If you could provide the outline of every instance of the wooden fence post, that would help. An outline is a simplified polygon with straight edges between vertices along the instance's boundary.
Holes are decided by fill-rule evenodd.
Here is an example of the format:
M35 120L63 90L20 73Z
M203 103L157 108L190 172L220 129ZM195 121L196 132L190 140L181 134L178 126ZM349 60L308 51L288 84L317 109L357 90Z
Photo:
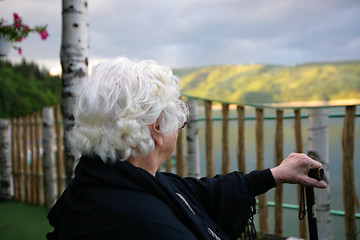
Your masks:
M55 121L56 131L57 151L57 160L58 166L57 164L58 184L58 196L60 196L64 190L65 188L65 179L66 181L65 172L65 161L64 157L63 140L63 129L61 123L61 106L62 105L58 104L55 107Z
M302 133L301 130L301 111L300 109L296 109L294 110L295 116L295 124L294 122L295 128L295 133L296 151L298 153L303 153ZM307 228L306 221L304 220L299 220L299 232L300 238L307 240ZM300 207L301 190L301 186L299 183L297 186L298 202Z
M357 238L356 226L355 215L355 202L356 196L354 176L354 153L355 131L355 120L356 106L346 106L346 113L344 121L343 136L342 135L343 158L343 171L342 175L343 179L343 193L345 216L345 232L347 240L356 240Z
M275 164L276 166L280 164L283 159L283 147L284 149L283 142L283 110L277 110L276 113L276 123L275 144ZM280 184L280 185L275 188L275 235L280 236L282 236L283 231L282 227L283 223L283 213L282 209L283 197L283 185Z
M309 155L310 155L317 160L323 164L324 174L324 181L326 181L329 187L325 189L315 189L316 205L317 209L316 209L318 228L318 233L319 239L332 239L332 231L330 211L330 186L329 163L329 155L328 128L328 118L327 109L309 109L309 123L308 146Z
M36 152L36 170L37 182L36 186L37 194L37 203L38 205L42 205L44 204L43 191L43 170L42 172L43 166L43 162L41 152L41 132L40 113L36 111L35 116L35 125L36 143L36 147L37 151Z
M188 151L187 160L187 176L198 178L200 177L200 160L199 149L198 126L198 115L197 100L195 99L190 98L188 99L189 111L189 118L187 126L187 153Z
M19 169L18 170L19 175L18 179L19 187L18 191L19 195L19 199L22 203L23 202L25 201L24 190L24 163L22 151L22 143L21 138L22 130L21 132L22 126L22 120L21 118L17 118L17 129L16 134L17 132L16 140L18 148L17 151L17 160Z
M28 116L24 116L23 119L23 145L24 159L24 163L25 167L24 170L25 180L26 200L27 202L31 202L31 189L30 172L28 148L29 133L28 128L29 122L29 118Z
M185 177L186 173L185 172L185 160L184 155L183 138L183 130L179 131L178 136L176 148L176 170L178 175L182 177Z
M36 161L35 146L34 141L35 143L35 121L34 114L32 114L31 113L29 123L30 121L30 137L31 143L30 141L31 155L31 198L31 202L32 204L36 204L37 203L36 198L37 192L36 183L37 185L36 172Z
M257 148L256 146L257 158L257 169L264 169L264 136L263 138L264 130L264 110L261 108L257 108L256 111L256 142ZM270 232L269 227L268 216L267 197L265 193L258 196L259 204L259 209L260 227L260 231L264 233L268 233Z
M53 149L54 143L54 132L53 128L54 116L54 112L52 107L44 107L42 112L43 126L43 137L44 159L44 171L45 183L47 198L47 205L50 209L57 199L58 189L56 178L55 159L55 154Z
M15 200L19 200L19 194L18 190L19 186L18 177L18 171L17 152L16 138L17 132L16 134L17 128L17 122L15 118L12 118L11 121L11 147L12 151L11 154L13 171L14 187L14 198Z
M11 199L11 166L10 162L9 143L9 124L8 120L4 119L0 119L0 200L6 200Z
M34 146L36 151L35 150L34 161L34 166L31 167L34 169L34 175L35 187L34 185L35 191L35 200L34 198L35 204L40 205L40 201L39 178L39 167L38 167L40 159L40 142L39 144L40 139L39 126L38 127L39 116L37 111L33 116L34 123L33 123L35 138L35 142Z
M245 150L245 113L244 106L237 106L238 124L238 156L237 154L238 162L238 168L239 172L246 173L246 169Z
M185 170L185 163L184 150L183 141L184 143L183 136L184 135L182 130L181 129L178 133L178 136L176 148L176 170L178 175L182 177L185 177L186 173Z
M212 102L210 101L206 101L204 102L205 106L205 116L206 120L205 127L205 135L206 151L207 171L207 176L212 178L215 174L214 165L213 144L213 132L212 113Z
M229 104L222 104L222 113L223 117L222 126L222 173L225 174L230 172L230 161L229 142Z
M170 159L166 160L166 172L170 172L171 174L172 170L172 158L168 158Z

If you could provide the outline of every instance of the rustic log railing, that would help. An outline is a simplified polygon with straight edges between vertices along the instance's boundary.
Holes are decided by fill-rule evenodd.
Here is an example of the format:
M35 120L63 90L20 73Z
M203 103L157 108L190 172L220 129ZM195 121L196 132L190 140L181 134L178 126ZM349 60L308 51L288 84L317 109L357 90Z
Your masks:
M8 157L12 167L12 178L11 184L13 187L13 198L22 202L27 202L36 205L46 205L50 207L56 198L62 193L65 188L64 184L65 180L64 164L62 141L62 126L60 116L60 107L58 105L54 107L56 113L54 114L52 108L44 108L43 113L37 112L21 117L10 119L10 144L11 153ZM47 185L55 181L56 187L56 193L51 193L52 187ZM53 122L55 123L56 134L52 134ZM55 145L56 146L57 158L53 159ZM56 145L52 143L52 138L56 136ZM52 164L56 159L57 167ZM51 137L44 138L47 133ZM45 114L50 119L46 120ZM57 173L53 172L57 169ZM57 176L57 179L52 179ZM44 176L48 173L47 177Z
M275 144L275 165L279 165L283 159L284 158L284 154L283 131L283 110L277 110L276 115L276 121ZM280 185L276 187L275 192L275 235L280 236L282 236L282 231L283 221L282 217L283 215L282 211L283 195L283 187L284 186Z
M346 239L357 239L356 225L355 220L355 199L357 199L355 190L354 173L354 147L355 137L354 133L355 127L355 120L356 106L347 106L346 109L346 115L344 121L343 136L342 140L343 150L343 193L345 213L345 229Z
M56 198L65 190L65 170L62 121L60 115L60 106L56 105L54 109L54 125L47 126L55 129L56 144L49 149L45 149L43 143L44 120L39 112L22 117L14 118L9 121L10 129L10 149L12 172L12 178L11 183L13 191L12 195L17 201L27 202L37 205L47 204L50 208L52 197L49 188L45 189L48 179L45 179L44 165L45 167L44 151L53 151L56 147L55 172L51 173L56 176ZM227 102L223 102L206 99L200 99L189 96L183 96L191 102L192 111L197 111L197 102L194 106L194 100L204 104L205 115L205 129L206 175L210 177L215 176L214 158L213 111L214 103L220 103L222 110L222 135L221 142L222 156L221 173L231 172L230 152L238 150L237 155L238 171L246 173L245 148L245 121L250 118L245 117L245 106ZM345 225L347 239L356 239L356 225L355 220L360 218L360 214L356 213L355 207L357 202L356 198L354 174L354 164L355 118L360 116L356 111L356 106L346 106L346 113L337 117L344 117L344 124L342 140L343 148L343 186ZM191 176L200 177L198 147L190 144L197 144L198 132L196 128L191 131L180 132L176 149L176 164L173 166L173 159L169 159L166 163L166 171L172 172L175 165L177 173L181 176ZM266 118L264 114L264 106L249 106L255 108L255 118L256 154L257 158L256 168L260 169L264 168L264 122ZM284 116L283 109L276 109L276 129L274 139L275 165L279 164L284 157L283 120L288 117ZM283 234L283 191L281 185L275 189L275 221L274 233L279 236ZM258 196L259 221L260 231L266 233L270 232L268 210L268 206L272 204L267 201L266 193ZM308 116L301 115L301 108L294 108L294 133L297 152L303 152L303 142L301 132L301 119ZM229 125L230 120L237 120L238 125L236 150L230 149L229 138ZM299 237L306 239L307 234L306 223L299 221ZM229 117L229 109L230 105L236 105L237 118ZM201 120L190 117L187 128L191 128ZM187 157L184 151L184 143L189 139L187 147L188 151ZM194 134L189 136L184 134ZM191 165L191 169L186 168Z

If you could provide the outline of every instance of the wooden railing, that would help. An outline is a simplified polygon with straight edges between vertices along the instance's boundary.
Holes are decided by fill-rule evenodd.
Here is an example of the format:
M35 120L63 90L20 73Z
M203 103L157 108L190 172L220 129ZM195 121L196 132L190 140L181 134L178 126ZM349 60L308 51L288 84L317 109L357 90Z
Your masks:
M212 107L214 102L221 105L222 113L222 139L215 144L221 144L222 154L222 167L221 173L226 173L230 172L229 135L229 104L236 105L238 126L237 131L238 138L237 143L238 150L237 159L239 172L246 172L245 149L245 106L227 102L197 98L190 96L186 96L190 99L196 99L201 103L202 101L205 111L205 136L206 160L206 174L209 178L215 175L214 162L214 148ZM355 190L354 171L354 166L355 116L359 117L360 114L356 114L356 105L346 106L346 111L344 116L344 123L342 140L343 150L343 191L344 199L346 239L356 239L356 230L355 215L359 218L359 214L355 214L355 207L358 204ZM255 114L256 156L256 169L264 169L264 107L254 105ZM283 108L276 109L276 125L274 149L275 157L275 164L278 165L284 158L283 120L284 116ZM281 236L283 232L283 186L281 185L275 188L275 231L275 235ZM261 194L258 198L259 221L260 231L267 233L269 232L268 205L266 194ZM301 108L294 108L294 132L296 147L296 152L303 152L303 147L301 119ZM176 154L176 160L177 174L184 176L190 176L186 173L184 151L183 147L184 134L180 132L176 152L181 154ZM305 221L299 221L299 232L301 238L307 239L307 229ZM196 128L197 121L191 121L187 124L189 128ZM199 160L188 156L186 162L199 162ZM315 116L321 108L316 107L311 110ZM172 171L170 162L169 158L167 165L166 171ZM192 101L189 108L197 108L197 104ZM192 139L195 137L187 135L186 139ZM298 196L300 199L300 186L298 186ZM318 147L318 143L313 143L313 147ZM326 164L322 163L327 168ZM330 215L330 209L328 211Z
M13 190L13 198L22 202L27 202L36 205L46 205L50 207L65 188L65 168L63 148L63 138L60 105L55 105L57 106L44 108L42 112L37 112L21 117L11 119L9 132L11 153L9 157L11 164L4 164L0 167L6 168L11 167L12 173L10 185Z
M60 106L58 105L49 110L10 120L10 154L12 174L13 181L8 180L13 189L13 196L17 201L27 202L37 205L45 205L51 206L56 198L62 193L65 187L65 180L62 120L60 115ZM222 112L222 138L220 142L222 151L222 160L221 173L227 173L231 171L230 158L230 152L235 150L229 148L229 131L235 131L229 128L229 121L237 120L237 155L238 171L246 173L245 130L245 105L236 105L237 116L234 120L229 118L229 107L235 103L214 101L207 99L197 99L190 96L183 96L189 102L191 114L186 131L180 132L176 149L176 171L178 175L199 177L200 173L197 140L197 124L202 119L193 117L197 111L198 102L204 104L205 116L206 175L211 177L216 174L214 164L213 109L214 103L221 104ZM344 118L344 124L342 140L343 146L343 173L345 221L347 239L356 239L355 207L356 201L354 174L354 141L355 117L360 117L356 112L356 106L347 106ZM256 168L264 169L264 106L252 106L255 111L256 131ZM283 122L284 117L283 109L279 108L276 112L275 151L276 165L284 158ZM283 232L283 217L282 208L283 190L280 185L275 191L275 234L280 236ZM261 232L270 232L269 228L268 203L266 193L258 196L259 224ZM297 152L303 152L301 121L301 108L295 108L293 117L294 121L294 133ZM300 237L306 238L307 232L305 223L299 221ZM171 158L165 164L166 171L172 172L174 166ZM188 153L184 152L186 142ZM46 134L53 139L45 139ZM46 143L52 147L44 147ZM54 118L49 117L50 113ZM53 191L55 185L56 192ZM55 133L51 132L55 129Z

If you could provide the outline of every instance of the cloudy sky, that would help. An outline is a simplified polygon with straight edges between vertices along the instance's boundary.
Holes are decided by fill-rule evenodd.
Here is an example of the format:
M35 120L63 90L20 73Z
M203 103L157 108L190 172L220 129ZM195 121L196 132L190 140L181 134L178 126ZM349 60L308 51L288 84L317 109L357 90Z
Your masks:
M223 64L240 64L257 63L290 65L308 62L354 60L360 60L360 0L355 0L88 0L90 29L89 34L90 49L89 54L90 63L118 56L126 56L130 58L153 59L160 63L174 68ZM0 0L0 17L12 23L12 12L18 13L25 23L31 26L38 24L48 24L49 38L43 42L36 33L17 45L22 47L24 57L50 69L60 65L59 55L61 42L62 0ZM15 50L11 50L8 58L15 61L21 58Z

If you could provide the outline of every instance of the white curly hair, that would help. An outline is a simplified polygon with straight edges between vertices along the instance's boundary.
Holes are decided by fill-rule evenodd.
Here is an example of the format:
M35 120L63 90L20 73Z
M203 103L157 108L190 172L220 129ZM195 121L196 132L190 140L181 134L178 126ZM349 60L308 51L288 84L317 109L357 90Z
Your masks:
M155 145L148 126L160 120L160 131L165 134L174 134L187 120L189 112L185 103L180 100L180 79L172 73L170 68L161 66L152 60L131 60L121 57L98 64L93 70L88 80L81 84L78 101L75 108L75 124L70 137L73 149L81 155L93 156L98 155L103 161L112 163L127 160L130 156L134 157L145 156L153 150Z

